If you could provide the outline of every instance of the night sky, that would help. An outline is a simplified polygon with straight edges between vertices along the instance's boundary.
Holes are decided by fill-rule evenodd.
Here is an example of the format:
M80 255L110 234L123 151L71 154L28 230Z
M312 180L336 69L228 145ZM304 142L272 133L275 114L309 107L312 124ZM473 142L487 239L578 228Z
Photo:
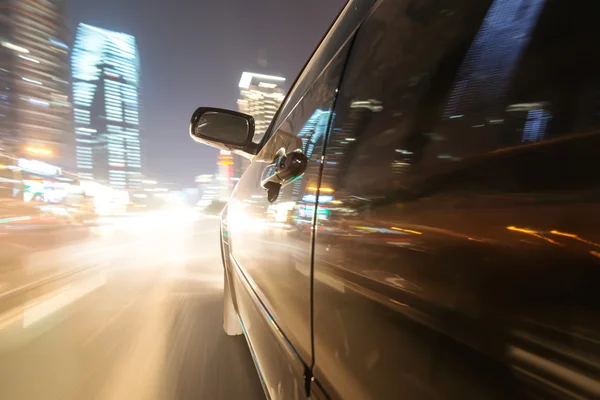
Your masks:
M237 85L243 70L281 75L287 78L288 88L346 0L171 0L71 0L69 15L70 29L73 37L79 22L134 35L137 40L141 61L142 97L141 134L144 158L144 169L149 177L193 186L193 177L200 173L215 173L216 150L192 142L187 133L190 116L197 106L213 106L235 109L239 92Z

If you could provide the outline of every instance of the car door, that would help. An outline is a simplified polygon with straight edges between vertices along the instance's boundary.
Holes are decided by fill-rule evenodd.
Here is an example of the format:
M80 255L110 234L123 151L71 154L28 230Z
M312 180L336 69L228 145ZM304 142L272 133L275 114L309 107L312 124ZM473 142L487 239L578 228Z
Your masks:
M274 398L305 396L308 391L313 360L312 349L311 286L312 276L312 228L315 214L319 212L318 191L324 143L333 116L332 109L348 51L350 39L372 1L350 1L299 77L273 124L271 132L266 135L258 153L239 181L230 199L227 210L228 243L231 262L236 272L235 293L239 312L268 393ZM300 157L305 164L302 175L291 177L282 183L274 174L281 164L275 161L285 155Z
M599 331L600 242L598 194L600 59L600 28L595 21L600 4L553 0L431 0L407 1L383 0L370 15L356 35L334 110L335 116L326 147L321 192L331 196L319 199L323 217L317 219L314 272L314 377L333 399L398 399L597 398L600 392Z

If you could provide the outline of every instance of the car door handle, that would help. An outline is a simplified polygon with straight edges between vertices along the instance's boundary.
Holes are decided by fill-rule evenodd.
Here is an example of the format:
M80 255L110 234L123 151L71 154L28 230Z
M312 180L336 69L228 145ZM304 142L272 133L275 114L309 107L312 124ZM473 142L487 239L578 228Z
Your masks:
M283 148L279 150L273 163L267 166L263 175L261 185L267 192L267 198L269 202L273 202L277 199L281 187L301 177L305 172L307 164L307 159L303 152L299 149L293 151L286 154Z

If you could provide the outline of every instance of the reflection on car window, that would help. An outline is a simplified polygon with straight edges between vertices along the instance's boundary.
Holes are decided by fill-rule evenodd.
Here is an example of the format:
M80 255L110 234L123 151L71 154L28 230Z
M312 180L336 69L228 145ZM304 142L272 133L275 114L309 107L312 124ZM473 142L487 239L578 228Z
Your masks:
M308 165L303 179L294 182L282 191L281 198L290 201L303 204L308 210L313 208L316 198L316 192L326 134L333 114L331 109L339 83L342 69L350 46L344 46L327 68L314 83L291 114L281 125L272 139L267 144L263 152L269 151L270 146L282 146L278 139L282 137L288 137L282 133L292 133L299 149L301 149L308 160Z
M596 50L600 42L600 31L594 17L600 9L596 2L575 5L561 0L461 1L447 1L443 10L429 4L438 2L384 3L361 29L355 43L338 102L336 123L328 149L330 185L348 185L353 192L367 190L373 194L388 190L390 183L397 189L409 192L420 189L418 182L425 177L460 168L464 164L500 151L510 153L521 147L567 139L599 127L600 121L598 110L600 97L600 55ZM339 182L333 166L339 170L349 169L344 182Z
M301 73L285 101L282 105L276 120L273 121L272 128L278 128L293 111L307 91L318 77L324 71L335 56L350 38L368 9L375 3L375 0L349 0L339 17L326 35Z

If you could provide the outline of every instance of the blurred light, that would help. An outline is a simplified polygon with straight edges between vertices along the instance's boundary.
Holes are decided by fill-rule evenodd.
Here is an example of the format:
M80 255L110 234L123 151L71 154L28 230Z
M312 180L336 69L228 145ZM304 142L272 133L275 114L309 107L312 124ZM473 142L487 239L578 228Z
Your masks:
M600 244L597 243L589 240L584 239L575 234L568 233L562 232L555 230L551 230L550 233L561 236L567 237L596 247L600 247Z
M35 160L30 160L22 158L19 158L17 162L18 167L31 172L40 173L46 175L61 175L63 170L59 167L39 161Z
M0 219L0 223L7 223L21 221L30 220L33 218L30 216L20 216L18 217L13 217Z
M333 193L334 191L334 189L326 187L321 187L319 191L321 192L328 193ZM307 188L307 189L313 191L315 191L319 188L312 186L308 187Z
M60 41L50 38L47 39L53 44L66 50L70 49L69 48L66 44Z
M277 84L261 82L259 83L259 87L269 88L273 88L277 87Z
M40 64L40 61L32 57L27 56L20 54L18 56L21 58L35 63Z
M422 232L408 229L401 228L395 227L391 227L392 230L400 231L413 234L420 235L422 234Z
M213 175L207 174L202 174L204 175L200 175L196 176L195 181L197 183L209 183L212 181L213 177Z
M3 47L9 48L9 49L17 51L17 52L26 53L26 54L30 52L29 50L23 47L15 45L9 42L3 41L1 43Z
M409 155L414 153L412 152L407 150L401 149L395 149L395 151L399 153Z
M149 197L145 194L136 194L138 193L131 195L135 198L145 198Z
M341 204L344 203L340 200L333 200L332 199L331 204Z
M142 180L141 182L144 184L149 184L153 185L157 184L157 181L153 180Z
M383 110L383 106L382 106L380 101L372 99L371 100L363 101L353 101L351 104L350 108L364 108L369 110L373 112L380 112Z
M563 236L571 238L578 238L578 235L573 234L569 233L562 232L555 230L553 230L549 232L556 235L558 235Z
M32 104L39 106L46 107L50 107L50 103L40 100L32 98L28 98L27 101Z
M143 190L147 192L167 192L170 190L167 188L147 188Z
M27 147L26 150L27 152L35 154L50 155L54 154L53 153L51 150L47 149L31 147Z
M538 233L534 230L527 229L523 228L519 228L514 226L507 226L506 229L513 231L515 231L528 234L536 234Z
M524 228L520 228L513 226L507 226L506 229L522 233L528 234L548 242L555 245L564 246L563 244L540 234L537 231L533 230Z
M326 204L332 202L333 198L333 196L329 195L320 195L319 198L319 204ZM304 195L302 199L308 202L313 202L313 204L316 200L316 196L314 195Z
M39 81L24 77L22 77L22 80L39 85L43 85L43 83Z
M223 155L231 155L231 151L224 150L220 150L220 154Z

